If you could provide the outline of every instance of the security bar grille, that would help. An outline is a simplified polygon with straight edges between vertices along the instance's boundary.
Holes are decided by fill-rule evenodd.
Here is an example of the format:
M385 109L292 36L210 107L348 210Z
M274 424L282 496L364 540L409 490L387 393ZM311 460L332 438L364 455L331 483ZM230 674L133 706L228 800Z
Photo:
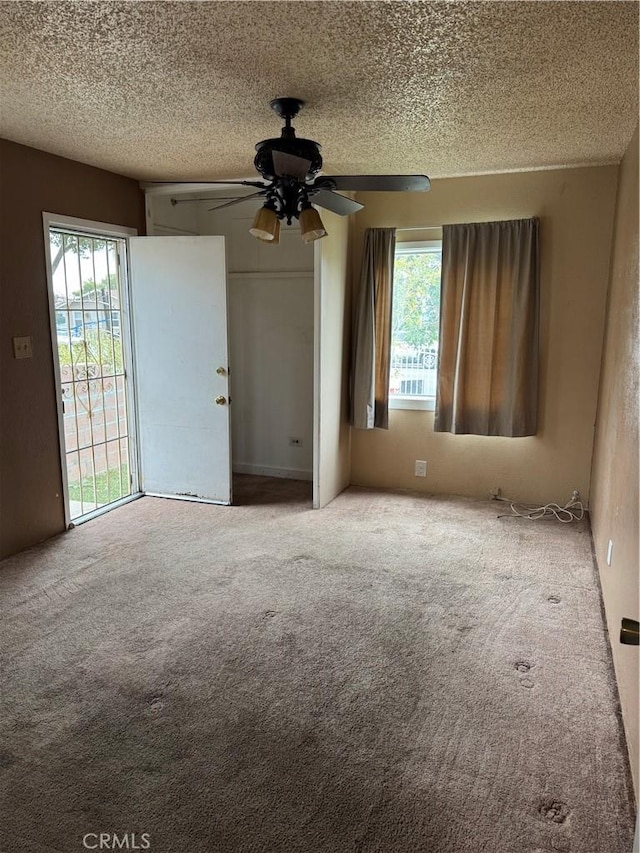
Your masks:
M124 335L122 286L119 259L124 253L124 240L103 238L57 228L49 228L51 269L54 293L57 345L63 405L64 443L68 484L70 517L73 521L132 494L128 409L124 348L127 343Z

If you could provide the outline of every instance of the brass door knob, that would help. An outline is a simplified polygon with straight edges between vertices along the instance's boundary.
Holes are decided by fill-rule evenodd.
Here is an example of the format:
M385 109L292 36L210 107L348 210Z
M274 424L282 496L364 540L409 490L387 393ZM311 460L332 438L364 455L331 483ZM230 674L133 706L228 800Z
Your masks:
M220 405L224 405L226 403L226 399L224 396L220 395L215 398L215 400L216 404Z
M227 375L226 374L227 370L223 367L221 366L216 369L216 373L221 376Z

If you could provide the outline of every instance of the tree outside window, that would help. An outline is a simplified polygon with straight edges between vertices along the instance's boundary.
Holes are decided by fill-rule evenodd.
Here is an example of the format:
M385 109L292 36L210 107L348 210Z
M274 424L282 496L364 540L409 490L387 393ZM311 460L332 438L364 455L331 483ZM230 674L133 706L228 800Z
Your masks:
M397 244L394 267L394 282L392 316L392 334L390 388L390 396L427 399L435 396L440 305L441 257L441 242L430 242L409 245Z

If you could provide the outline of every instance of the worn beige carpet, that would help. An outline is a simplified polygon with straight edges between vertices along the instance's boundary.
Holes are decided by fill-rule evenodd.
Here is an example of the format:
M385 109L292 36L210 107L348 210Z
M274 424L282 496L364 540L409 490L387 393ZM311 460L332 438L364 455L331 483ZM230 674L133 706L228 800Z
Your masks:
M614 683L587 526L495 518L504 507L495 503L350 489L322 512L309 509L309 483L241 486L239 505L231 508L144 498L1 564L4 743L1 754L4 783L2 850L12 853L83 853L108 835L110 849L148 849L153 853L584 853L630 853L634 814Z

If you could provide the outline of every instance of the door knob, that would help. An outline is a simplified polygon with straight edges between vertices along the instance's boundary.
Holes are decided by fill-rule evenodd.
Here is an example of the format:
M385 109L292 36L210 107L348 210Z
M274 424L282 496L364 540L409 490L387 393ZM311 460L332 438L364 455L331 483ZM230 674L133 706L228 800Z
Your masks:
M216 404L220 405L224 405L226 403L226 399L224 396L220 395L215 398L215 400Z
M221 376L222 376L226 375L226 371L227 372L224 367L221 366L216 369L216 373Z

